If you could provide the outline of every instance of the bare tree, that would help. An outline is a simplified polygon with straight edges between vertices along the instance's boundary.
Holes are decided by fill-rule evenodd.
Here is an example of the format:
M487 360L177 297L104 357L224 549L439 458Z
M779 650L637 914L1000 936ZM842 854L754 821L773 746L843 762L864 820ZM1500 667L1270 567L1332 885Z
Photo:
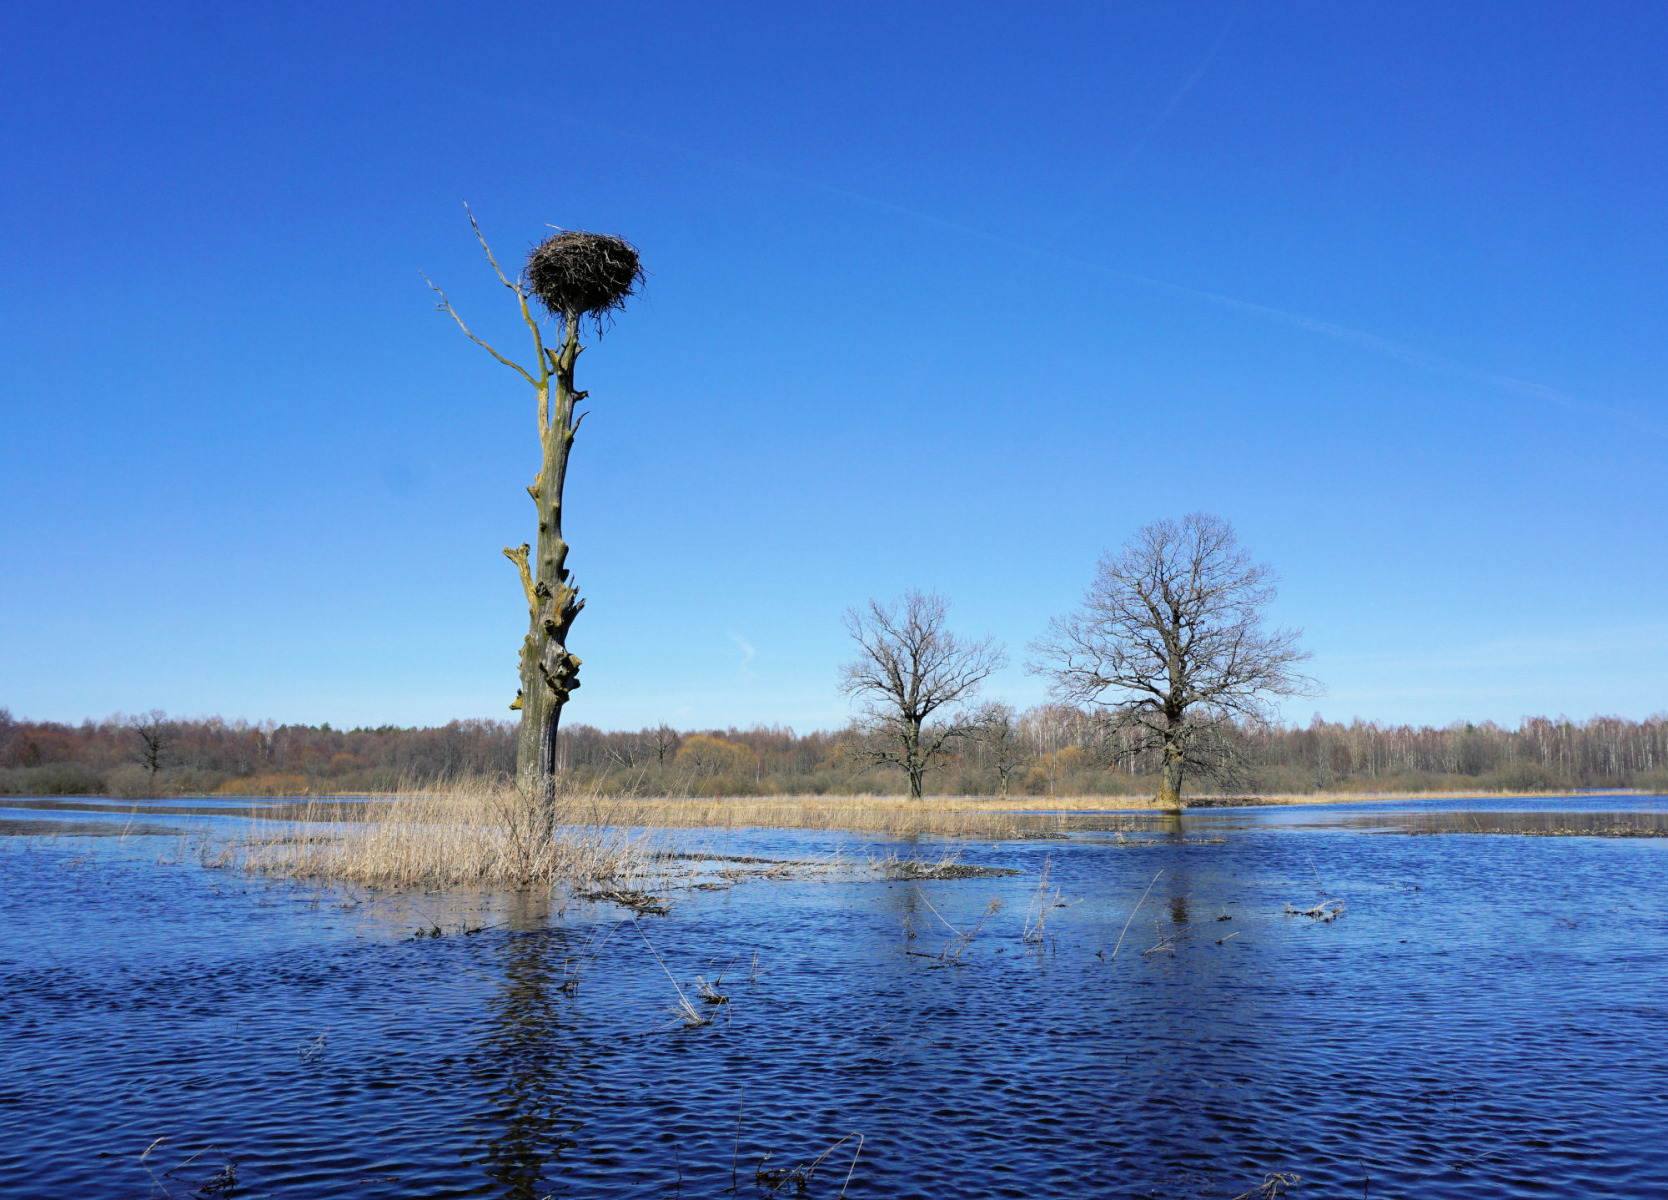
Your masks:
M572 444L583 415L574 409L588 394L573 385L582 319L590 317L600 333L602 320L632 294L644 278L636 249L620 238L581 231L562 231L536 246L513 282L500 266L471 214L470 223L499 282L515 296L520 315L532 336L532 370L506 357L470 330L438 287L429 283L439 298L438 308L454 320L469 339L519 375L535 390L542 463L536 479L527 489L537 510L537 549L526 543L502 551L516 565L531 619L520 655L521 688L510 708L522 711L517 758L517 784L538 806L546 828L553 822L561 710L578 683L579 658L566 648L569 629L584 604L565 564L569 548L562 535L564 477ZM558 322L559 349L547 347L532 305L535 300Z
M634 768L647 759L647 748L642 734L620 733L608 736L602 748L606 758L614 764L627 769Z
M911 799L921 798L923 779L951 740L965 735L971 726L967 720L940 720L928 726L930 717L973 698L983 680L1006 664L1006 654L990 638L974 641L959 638L944 627L950 603L940 595L909 591L895 604L883 605L871 600L864 611L848 610L844 623L861 652L845 669L841 690L864 705L866 732L863 754L870 762L899 767L906 774Z
M677 732L667 724L663 723L647 734L653 743L657 761L663 763L669 755L675 753L681 740Z
M1196 512L1177 521L1163 520L1145 527L1118 553L1105 555L1078 611L1051 622L1048 634L1032 647L1039 659L1030 669L1052 679L1054 695L1069 702L1097 705L1125 754L1160 753L1159 804L1180 809L1184 781L1190 772L1220 778L1234 771L1235 720L1258 722L1269 717L1268 697L1314 694L1318 685L1293 669L1310 655L1298 647L1299 631L1264 628L1262 611L1277 594L1272 568L1251 562L1228 521Z
M991 701L979 707L974 713L969 735L985 752L998 776L1000 796L1008 797L1012 774L1026 759L1023 733L1012 707L1003 701Z
M147 713L135 715L128 719L128 724L135 732L140 742L140 762L154 778L160 769L162 757L174 739L174 727L162 710L154 709Z

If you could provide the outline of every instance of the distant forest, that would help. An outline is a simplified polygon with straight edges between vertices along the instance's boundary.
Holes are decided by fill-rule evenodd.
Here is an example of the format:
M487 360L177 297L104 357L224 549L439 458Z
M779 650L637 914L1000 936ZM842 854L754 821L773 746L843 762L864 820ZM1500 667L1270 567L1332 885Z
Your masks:
M131 798L178 794L283 795L381 792L429 786L458 776L514 772L516 723L472 719L430 728L363 728L173 719L158 713L75 725L19 720L0 708L0 795L80 795ZM1231 735L1240 747L1247 791L1265 793L1472 790L1520 791L1626 787L1668 792L1668 714L1639 721L1600 717L1581 722L1532 718L1509 730L1489 723L1441 728L1315 721L1305 727L1237 727ZM860 730L797 734L789 728L605 731L577 724L562 733L563 769L578 781L610 793L661 795L900 793L903 777L896 771L864 765ZM1021 713L1003 741L960 739L927 786L938 794L994 795L1006 788L1015 795L1127 795L1153 792L1156 764L1141 757L1119 757L1093 716L1076 708L1048 705Z

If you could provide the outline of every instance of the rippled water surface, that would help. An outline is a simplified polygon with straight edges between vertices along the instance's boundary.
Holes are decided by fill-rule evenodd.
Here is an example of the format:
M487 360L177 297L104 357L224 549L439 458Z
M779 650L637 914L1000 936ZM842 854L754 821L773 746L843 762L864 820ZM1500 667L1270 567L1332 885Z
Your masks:
M1668 838L1583 833L1660 833L1668 803L1601 797L1576 801L1206 811L1174 825L1122 815L1062 837L961 845L963 862L1019 869L1018 876L889 882L861 868L865 854L914 849L843 834L731 834L720 852L793 858L841 851L852 868L682 895L670 915L633 922L611 905L575 905L560 915L528 897L384 896L275 884L202 868L184 831L238 819L176 806L0 807L0 1195L265 1197L715 1197L765 1192L848 1197L1240 1196L1277 1171L1299 1174L1298 1197L1668 1196ZM714 1023L667 1029L675 982ZM728 1003L702 1006L692 986L721 976ZM1329 923L1284 912L1342 900L1343 914ZM1036 905L1043 865L1063 907ZM847 1135L808 1176L789 1174ZM576 958L591 964L567 991ZM1024 934L1045 910L1041 940Z

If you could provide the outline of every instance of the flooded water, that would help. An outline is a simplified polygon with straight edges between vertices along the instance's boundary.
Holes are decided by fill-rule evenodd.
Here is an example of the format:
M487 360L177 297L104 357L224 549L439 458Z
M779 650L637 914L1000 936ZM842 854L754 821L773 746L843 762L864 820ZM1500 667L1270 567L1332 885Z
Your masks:
M1172 823L1115 813L1061 837L960 844L963 863L1019 869L1020 875L890 882L861 867L866 853L946 851L835 834L732 833L718 851L789 859L840 852L851 868L680 895L670 915L633 921L612 905L575 905L560 915L528 897L386 896L295 887L202 868L184 831L237 822L235 813L42 802L0 811L0 1194L25 1196L686 1197L785 1195L872 1197L1240 1197L1281 1172L1302 1177L1290 1195L1324 1197L1668 1196L1668 839L1662 833L1668 801L1598 797L1576 800L1207 810ZM673 1028L674 982L712 1024ZM729 999L709 1006L693 990L699 975Z

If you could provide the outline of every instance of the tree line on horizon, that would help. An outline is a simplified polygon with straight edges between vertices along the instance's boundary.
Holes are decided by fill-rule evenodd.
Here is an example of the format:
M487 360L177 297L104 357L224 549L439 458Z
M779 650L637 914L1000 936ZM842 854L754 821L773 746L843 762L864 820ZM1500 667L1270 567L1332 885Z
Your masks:
M519 725L515 721L461 720L434 727L354 728L171 718L159 712L72 724L21 719L0 708L0 795L143 797L183 794L264 795L371 793L432 786L463 776L514 774ZM1250 793L1476 790L1525 792L1612 787L1668 792L1668 713L1641 720L1526 718L1514 729L1487 722L1439 727L1314 720L1305 727L1246 721L1231 726ZM561 732L561 767L578 783L610 793L652 795L897 794L905 783L900 769L872 760L869 729L857 725L800 734L788 727L606 731L576 723ZM979 708L968 730L945 745L941 767L925 783L929 794L1056 796L1155 794L1162 766L1161 751L1120 746L1101 715L1082 707L1050 703L1019 712L995 701ZM1205 782L1203 797L1238 791Z

